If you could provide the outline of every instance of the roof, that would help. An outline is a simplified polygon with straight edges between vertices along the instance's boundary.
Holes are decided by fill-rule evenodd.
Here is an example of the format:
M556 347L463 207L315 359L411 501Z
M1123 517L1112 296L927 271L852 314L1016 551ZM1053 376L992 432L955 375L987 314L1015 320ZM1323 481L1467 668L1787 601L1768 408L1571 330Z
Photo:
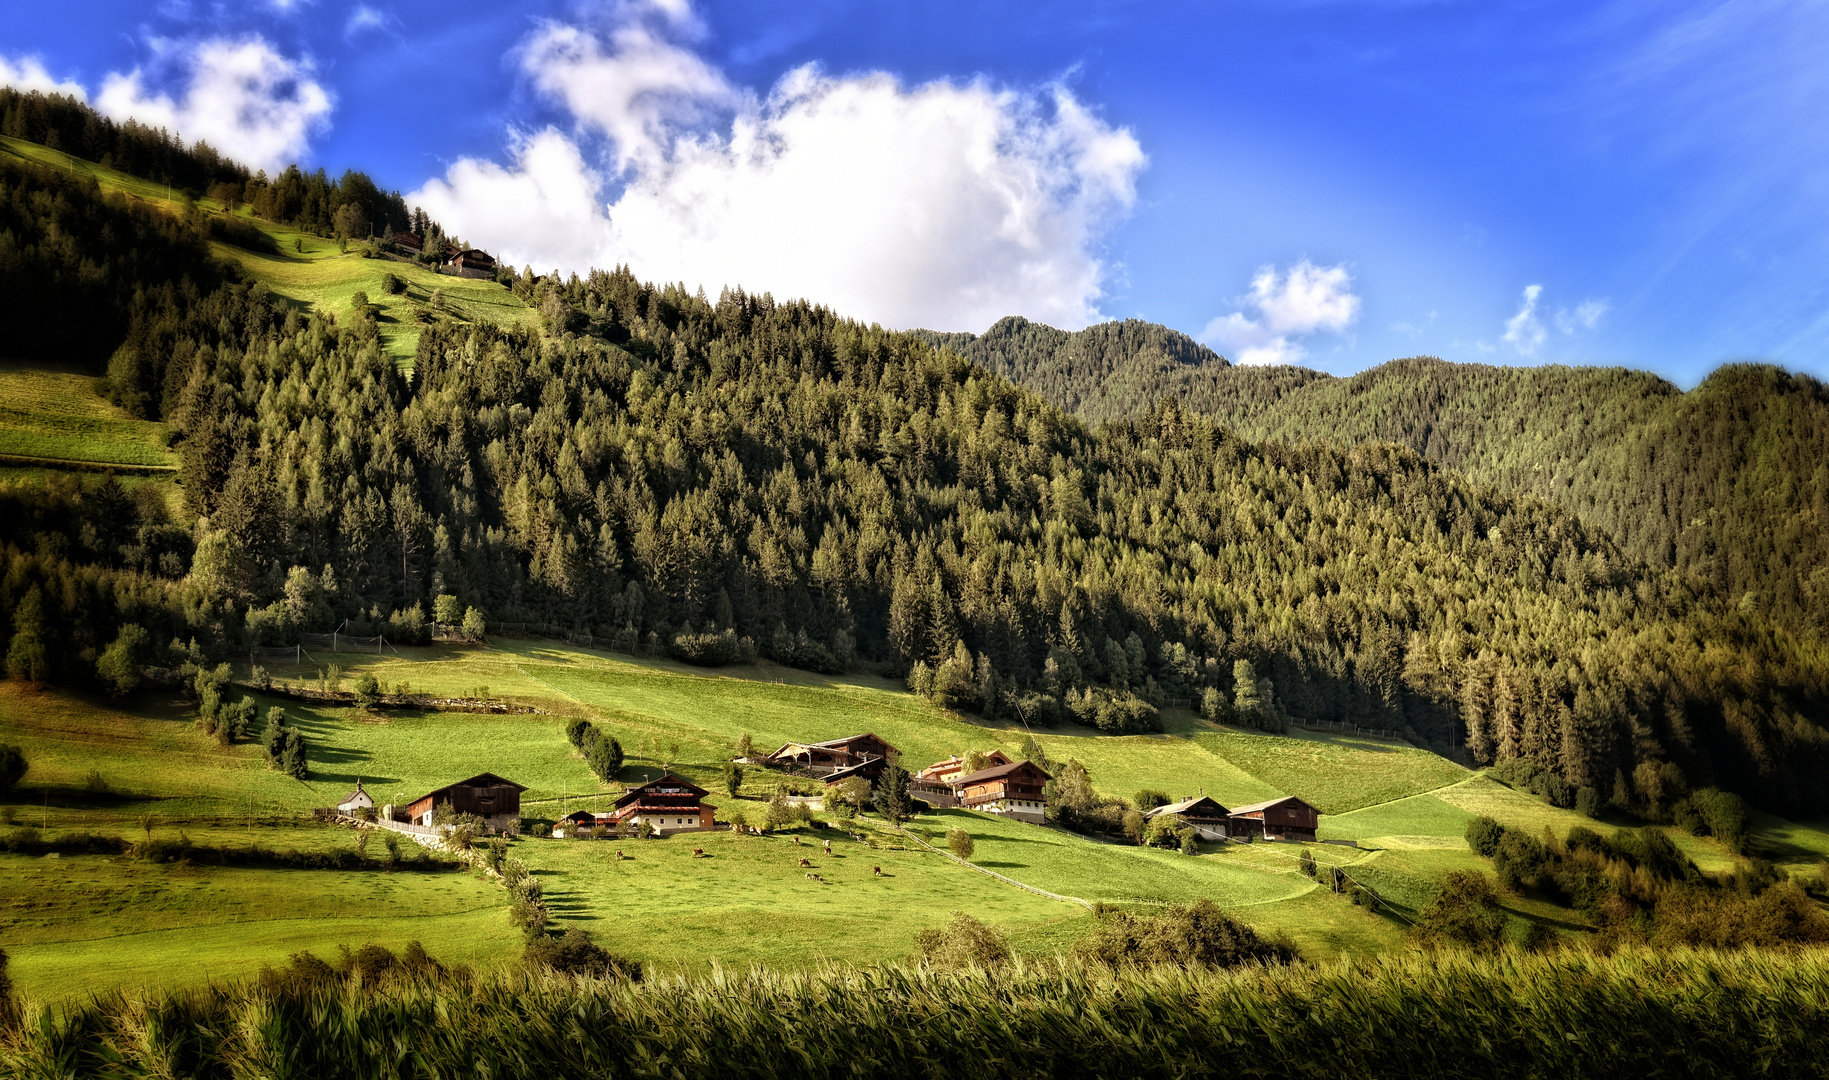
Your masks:
M1208 803L1216 810L1219 816L1224 816L1232 812L1209 797L1203 796L1198 796L1189 799L1159 807L1146 812L1145 817L1152 817L1186 813L1195 806L1202 803Z
M1312 810L1316 808L1295 796L1284 796L1278 798L1238 807L1232 808L1230 812L1233 815L1239 815L1259 812L1278 805L1291 802L1299 803Z
M833 749L843 748L849 744L865 739L871 739L887 747L891 746L887 741L871 732L866 732L836 739L802 745Z
M628 789L618 801L618 805L624 804L632 795L638 797L645 794L660 794L650 789L665 785L683 787L691 794L700 797L707 795L708 791L668 771L662 777Z
M411 801L416 803L427 798L434 798L455 788L464 787L513 787L517 792L529 790L526 786L519 784L493 773L485 772L464 780L458 781L433 790Z
M955 787L1002 778L1019 770L1024 766L1030 766L1041 772L1039 766L1035 766L1027 759L982 770L955 779L951 782Z

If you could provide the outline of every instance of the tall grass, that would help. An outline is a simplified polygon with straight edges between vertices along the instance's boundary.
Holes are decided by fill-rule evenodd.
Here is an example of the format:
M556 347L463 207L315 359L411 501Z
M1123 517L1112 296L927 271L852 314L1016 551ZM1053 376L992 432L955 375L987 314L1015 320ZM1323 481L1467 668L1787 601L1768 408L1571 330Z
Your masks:
M165 996L104 998L56 1017L40 1013L11 1039L0 1060L14 1075L260 1077L956 1076L1637 1077L1822 1076L1829 1053L1829 952L1653 953L1403 957L1321 966L1192 973L1173 969L1110 973L1042 965L958 974L912 968L732 973L628 983L461 975L374 985L336 984L286 991L243 985Z

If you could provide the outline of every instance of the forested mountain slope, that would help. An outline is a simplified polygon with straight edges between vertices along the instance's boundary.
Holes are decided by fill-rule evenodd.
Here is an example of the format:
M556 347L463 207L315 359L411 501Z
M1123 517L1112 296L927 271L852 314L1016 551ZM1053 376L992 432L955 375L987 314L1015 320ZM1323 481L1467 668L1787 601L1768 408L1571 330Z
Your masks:
M1290 367L1236 367L1166 327L1132 321L1101 324L1073 333L1007 318L982 335L925 335L1036 390L1061 407L1094 422L1134 415L1169 397L1253 439L1326 442L1343 448L1374 440L1400 444L1481 484L1532 493L1570 509L1614 539L1630 557L1701 578L1754 610L1812 634L1829 625L1829 392L1820 381L1765 365L1728 365L1687 393L1652 374L1620 368L1500 367L1415 359L1394 361L1347 379Z
M728 293L716 301L641 283L624 269L535 285L540 331L436 320L423 331L411 373L382 355L371 315L283 309L224 269L220 287L176 289L172 306L127 313L144 348L116 354L110 377L148 390L138 405L177 430L186 516L103 483L0 488L0 627L16 677L83 682L128 662L167 660L165 642L193 639L218 658L335 625L422 637L433 598L450 593L499 620L546 622L709 660L750 648L799 666L836 667L861 659L928 670L926 690L964 709L1015 709L1037 724L1071 713L1118 731L1148 725L1152 702L1223 694L1242 722L1277 725L1287 714L1403 728L1444 751L1466 744L1482 760L1523 756L1624 805L1655 816L1688 783L1724 782L1774 806L1821 806L1829 665L1814 638L1800 642L1712 588L1652 570L1550 503L1476 487L1407 450L1256 444L1170 404L1094 431L1021 387L913 336L864 327L816 306ZM3 165L9 190L53 191L70 182L39 168ZM142 266L193 241L144 230ZM59 254L38 244L10 255L26 277ZM23 229L57 199L13 198Z

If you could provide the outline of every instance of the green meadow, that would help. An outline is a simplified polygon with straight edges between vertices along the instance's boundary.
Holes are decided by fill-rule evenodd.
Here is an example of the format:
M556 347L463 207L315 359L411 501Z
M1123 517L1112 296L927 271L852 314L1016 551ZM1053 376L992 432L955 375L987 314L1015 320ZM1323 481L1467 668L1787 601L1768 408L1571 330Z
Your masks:
M236 214L272 239L277 252L257 252L213 241L212 248L219 257L240 267L251 279L265 284L271 293L300 307L348 319L354 294L362 290L379 309L377 317L384 354L406 367L414 357L421 325L414 317L415 310L429 308L437 291L443 308L437 317L510 326L534 324L537 315L506 288L494 282L441 274L419 264L383 256L365 257L360 244L352 243L346 253L339 242L252 217L243 207ZM0 137L0 152L90 177L104 188L171 213L183 209L181 195L161 185L22 140ZM405 281L408 289L400 295L385 295L381 283L389 272ZM209 213L223 213L222 204L202 197L195 202ZM0 453L21 455L23 451L0 448ZM164 464L162 458L134 464ZM6 427L8 418L0 417L0 427Z
M1534 833L1600 825L1419 750L1386 741L1305 733L1283 736L1225 729L1173 712L1162 735L1113 738L1076 727L1033 731L1052 760L1081 760L1102 792L1129 797L1140 789L1209 794L1234 805L1292 792L1323 807L1322 844L1208 844L1193 858L952 809L920 814L908 828L939 848L953 825L972 834L974 869L865 817L766 837L691 833L656 841L519 839L512 850L542 881L557 927L584 927L600 942L663 971L885 962L908 956L915 933L965 910L1004 929L1021 953L1062 952L1091 924L1085 904L1043 897L995 876L1074 899L1144 907L1207 897L1261 931L1285 935L1314 959L1395 951L1442 873L1484 867L1461 839L1468 819L1482 813ZM35 833L184 834L199 843L307 850L352 846L349 829L309 824L306 812L335 802L360 780L379 802L398 801L487 769L525 784L524 816L552 820L564 809L605 806L623 787L671 767L707 787L724 815L739 804L752 822L783 776L751 767L736 802L722 788L722 765L743 733L760 748L872 730L899 747L912 767L971 749L1021 752L1028 729L946 712L876 675L828 677L767 665L713 671L546 642L500 640L488 645L311 654L266 667L275 680L315 683L324 668L375 675L391 690L499 697L543 711L502 714L324 707L266 695L309 740L312 777L303 783L278 774L255 745L220 746L200 732L178 694L147 690L121 702L0 682L0 740L22 746L33 767L3 823ZM251 972L296 950L420 940L437 956L487 965L510 960L518 948L503 890L463 872L318 871L149 865L125 856L4 857L0 937L28 994L47 1000L100 986L194 984L214 975ZM1822 829L1760 816L1753 843L1796 874L1813 868L1829 847ZM567 719L585 716L623 743L628 758L619 784L600 783L562 735ZM1302 851L1377 890L1390 906L1376 915L1301 874ZM1508 899L1514 917L1579 931L1580 920L1539 900ZM1733 863L1714 841L1675 837L1706 868Z
M168 448L169 432L165 424L137 419L102 398L99 378L40 364L0 362L0 455L55 463L68 462L90 465L119 465L141 468L176 469L176 456Z

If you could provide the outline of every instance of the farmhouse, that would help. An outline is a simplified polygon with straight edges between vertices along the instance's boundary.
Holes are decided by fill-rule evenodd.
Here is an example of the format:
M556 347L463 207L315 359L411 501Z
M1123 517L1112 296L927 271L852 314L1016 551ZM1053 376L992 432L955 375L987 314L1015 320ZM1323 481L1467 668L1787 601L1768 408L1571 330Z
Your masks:
M337 804L338 811L344 813L354 813L364 809L373 808L375 804L372 798L363 788L361 781L358 777L356 788Z
M916 774L914 780L948 784L966 773L965 758L955 755L927 767ZM988 768L1000 765L1010 764L1011 760L1000 750L994 750L983 756L981 767Z
M562 838L591 830L601 823L607 827L612 825L607 815L587 810L581 810L567 814L554 824L551 834L556 838Z
M656 780L629 790L618 800L607 814L597 816L600 823L613 827L625 824L635 830L645 823L662 835L678 832L708 830L715 826L715 807L701 802L707 791L669 772Z
M874 782L896 750L884 740L872 733L864 733L843 738L815 743L787 743L764 760L765 765L800 769L813 775L826 777L830 783L840 781L851 775L862 775ZM842 771L845 775L833 777Z
M1228 830L1231 836L1261 835L1269 839L1281 839L1315 841L1320 811L1293 795L1236 808L1229 811Z
M1027 759L988 768L955 779L951 785L965 808L988 813L1004 814L1017 820L1039 823L1045 820L1045 804L1043 788L1048 776L1040 767Z
M423 242L419 236L407 231L394 231L392 235L392 240L396 248L402 253L417 256L423 251Z
M414 824L430 826L438 806L449 803L454 812L474 814L482 818L490 828L509 831L518 830L520 816L519 797L526 787L492 773L484 773L434 790L409 803L405 809L407 821Z
M1209 797L1199 796L1152 809L1144 814L1146 819L1167 818L1194 829L1197 835L1204 839L1219 840L1228 838L1230 811Z
M451 264L461 276L487 278L495 276L496 261L485 252L475 249L466 249L452 253L450 260Z

